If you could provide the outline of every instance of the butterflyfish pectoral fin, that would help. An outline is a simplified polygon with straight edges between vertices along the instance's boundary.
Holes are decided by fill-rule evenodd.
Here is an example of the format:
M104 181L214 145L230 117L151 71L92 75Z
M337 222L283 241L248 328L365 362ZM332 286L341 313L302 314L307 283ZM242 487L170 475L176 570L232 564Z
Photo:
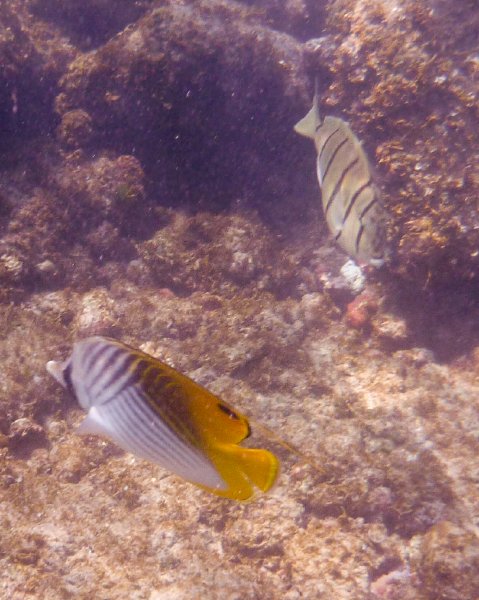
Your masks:
M246 501L254 495L256 487L265 493L272 487L279 473L279 462L275 455L265 449L253 449L232 445L225 445L207 453L228 487L224 490L205 488L217 495L240 501Z
M67 387L64 376L64 363L52 360L47 362L46 367L47 371L52 375L57 382L64 387Z

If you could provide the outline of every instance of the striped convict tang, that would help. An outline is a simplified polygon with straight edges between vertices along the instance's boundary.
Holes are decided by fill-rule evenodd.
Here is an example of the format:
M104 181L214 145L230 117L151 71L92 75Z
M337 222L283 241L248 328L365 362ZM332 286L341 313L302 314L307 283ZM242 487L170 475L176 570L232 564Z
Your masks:
M250 427L246 418L222 400L189 378L155 358L115 340L98 336L85 339L74 344L72 353L66 361L60 363L53 361L47 362L47 370L75 396L87 415L77 431L82 434L98 434L106 436L125 450L160 465L187 480L217 495L238 500L246 500L253 495L255 486L265 492L272 487L280 468L277 458L268 450L244 448L237 444L250 435Z
M317 174L321 190L323 209L329 229L344 251L359 263L368 263L375 266L380 266L384 263L386 242L384 212L380 202L379 191L373 180L368 160L361 144L346 122L339 118L327 116L323 119L319 118L318 97L316 91L313 106L306 116L296 124L295 131L301 135L313 139L317 153Z

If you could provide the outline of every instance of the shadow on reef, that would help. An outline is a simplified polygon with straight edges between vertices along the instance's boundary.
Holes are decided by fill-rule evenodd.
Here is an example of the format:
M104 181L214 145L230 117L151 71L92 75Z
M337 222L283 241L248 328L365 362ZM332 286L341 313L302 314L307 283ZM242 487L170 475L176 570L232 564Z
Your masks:
M54 21L62 30L81 50L88 51L102 44L125 27L140 17L151 3L151 0L118 0L113 3L109 0L84 0L79 3L60 0L31 0L30 5L32 13L44 19Z
M259 14L263 14L266 21L270 27L279 31L285 32L301 40L306 40L316 36L321 31L324 29L327 12L326 3L319 2L318 0L302 0L299 2L284 2L284 0L238 0L242 3L255 9Z
M64 123L74 113L91 121L92 145L138 156L148 176L161 184L164 198L207 198L210 205L223 206L235 197L247 195L264 198L299 197L302 190L300 141L292 130L293 116L290 121L285 115L293 114L308 98L307 81L302 66L302 47L297 41L286 35L261 26L257 18L244 6L215 2L199 2L195 7L168 2L153 10L95 51L72 61L61 82L55 106Z
M58 118L53 109L53 102L56 91L54 76L50 80L47 76L38 82L38 74L31 65L26 65L20 73L8 72L8 69L3 69L0 73L0 152L11 150L12 146L39 136L52 135L58 122ZM24 102L23 98L28 98L28 102Z
M414 339L414 345L430 349L434 354L436 359L441 362L449 362L468 354L475 347L479 345L479 285L475 284L466 284L460 280L447 285L426 287L421 290L414 283L410 283L402 281L392 283L387 295L393 305L391 309L405 319Z

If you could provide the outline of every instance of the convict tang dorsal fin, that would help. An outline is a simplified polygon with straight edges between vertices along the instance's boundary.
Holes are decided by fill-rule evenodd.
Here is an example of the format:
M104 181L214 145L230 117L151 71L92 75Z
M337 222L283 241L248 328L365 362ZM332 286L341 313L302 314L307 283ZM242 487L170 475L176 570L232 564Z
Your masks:
M314 139L317 127L321 124L321 119L319 113L318 79L316 77L315 82L315 90L312 107L305 117L298 122L294 127L294 129L297 133L310 139Z

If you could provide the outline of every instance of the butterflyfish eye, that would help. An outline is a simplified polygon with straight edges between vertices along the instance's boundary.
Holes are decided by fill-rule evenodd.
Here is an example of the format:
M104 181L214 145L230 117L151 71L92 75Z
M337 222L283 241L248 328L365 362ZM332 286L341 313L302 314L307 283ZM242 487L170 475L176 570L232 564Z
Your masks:
M226 414L232 419L239 420L239 416L228 407L221 403L218 403L218 408L224 412Z

